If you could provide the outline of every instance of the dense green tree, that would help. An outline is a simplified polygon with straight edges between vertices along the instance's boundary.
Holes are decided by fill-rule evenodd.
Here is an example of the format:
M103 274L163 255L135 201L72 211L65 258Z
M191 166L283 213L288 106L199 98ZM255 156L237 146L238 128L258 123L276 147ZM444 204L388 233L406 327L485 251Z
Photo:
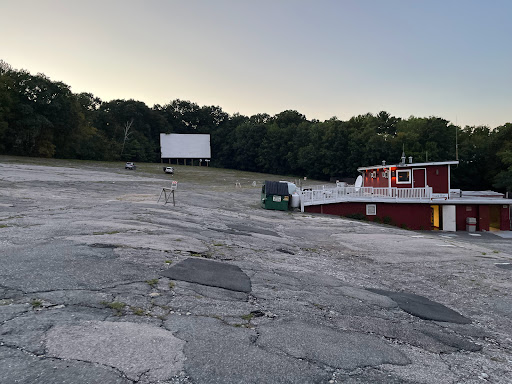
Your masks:
M453 168L452 174L454 179L452 184L459 188L467 190L490 189L492 181L493 173L492 169L496 166L496 154L491 152L491 130L486 126L471 127L467 126L463 129L458 131L458 147L459 165Z
M0 59L0 154L107 160L160 161L160 133L207 133L211 135L212 166L326 179L357 176L357 167L378 164L383 160L393 163L399 162L402 150L416 161L438 161L455 159L455 138L458 134L459 166L453 168L453 186L465 189L512 189L512 125L508 123L495 129L487 127L456 127L440 117L410 117L406 119L397 118L384 111L355 116L343 122L334 117L326 121L310 120L297 111L287 110L272 116L263 113L248 117L237 113L231 116L217 106L201 106L190 101L176 99L163 106L157 104L152 108L137 100L115 100L104 102L90 93L73 94L65 83L52 81L43 74L33 75L24 70L16 70Z
M494 177L493 175L494 186L504 191L512 192L512 123L507 123L502 126L497 127L492 136L491 151L496 151L498 161L493 169Z

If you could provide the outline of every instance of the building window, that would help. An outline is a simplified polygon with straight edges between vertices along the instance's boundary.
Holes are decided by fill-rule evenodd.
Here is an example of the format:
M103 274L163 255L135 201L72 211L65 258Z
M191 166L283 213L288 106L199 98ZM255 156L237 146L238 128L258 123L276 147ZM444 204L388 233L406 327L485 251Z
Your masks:
M376 215L376 204L367 204L366 207L366 215L370 216L371 215Z
M397 180L396 183L399 184L410 184L411 176L411 171L409 170L397 170L396 172L397 176Z

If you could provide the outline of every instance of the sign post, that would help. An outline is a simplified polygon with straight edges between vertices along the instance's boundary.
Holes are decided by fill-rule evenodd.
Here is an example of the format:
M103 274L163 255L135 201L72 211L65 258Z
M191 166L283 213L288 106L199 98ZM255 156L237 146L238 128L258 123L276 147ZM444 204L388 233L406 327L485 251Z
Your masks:
M162 196L162 193L164 196L164 204L167 204L172 196L173 206L175 206L175 190L177 190L178 181L172 181L171 184L171 188L169 188L163 187L158 200L157 203L159 202Z

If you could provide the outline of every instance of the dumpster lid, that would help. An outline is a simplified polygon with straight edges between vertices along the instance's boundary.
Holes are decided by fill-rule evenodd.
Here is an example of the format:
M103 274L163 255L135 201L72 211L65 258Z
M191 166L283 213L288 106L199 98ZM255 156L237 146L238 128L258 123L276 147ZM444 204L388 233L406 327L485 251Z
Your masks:
M265 181L265 193L271 195L279 195L284 196L289 194L288 191L288 183L284 182L270 181Z

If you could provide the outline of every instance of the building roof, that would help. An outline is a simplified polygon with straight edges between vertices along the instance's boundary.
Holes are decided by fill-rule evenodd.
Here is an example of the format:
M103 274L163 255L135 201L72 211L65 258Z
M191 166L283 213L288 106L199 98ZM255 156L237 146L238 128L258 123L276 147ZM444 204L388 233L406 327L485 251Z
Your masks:
M393 168L411 168L431 166L448 165L458 165L460 161L444 161L442 162L432 162L414 163L392 164L368 166L369 167L360 167L356 169L360 172L367 170L376 170L386 168L386 169Z
M454 190L450 190L450 194L453 195L459 195L460 197L475 198L479 198L483 197L488 198L504 198L504 194L499 192L488 190L478 191Z

